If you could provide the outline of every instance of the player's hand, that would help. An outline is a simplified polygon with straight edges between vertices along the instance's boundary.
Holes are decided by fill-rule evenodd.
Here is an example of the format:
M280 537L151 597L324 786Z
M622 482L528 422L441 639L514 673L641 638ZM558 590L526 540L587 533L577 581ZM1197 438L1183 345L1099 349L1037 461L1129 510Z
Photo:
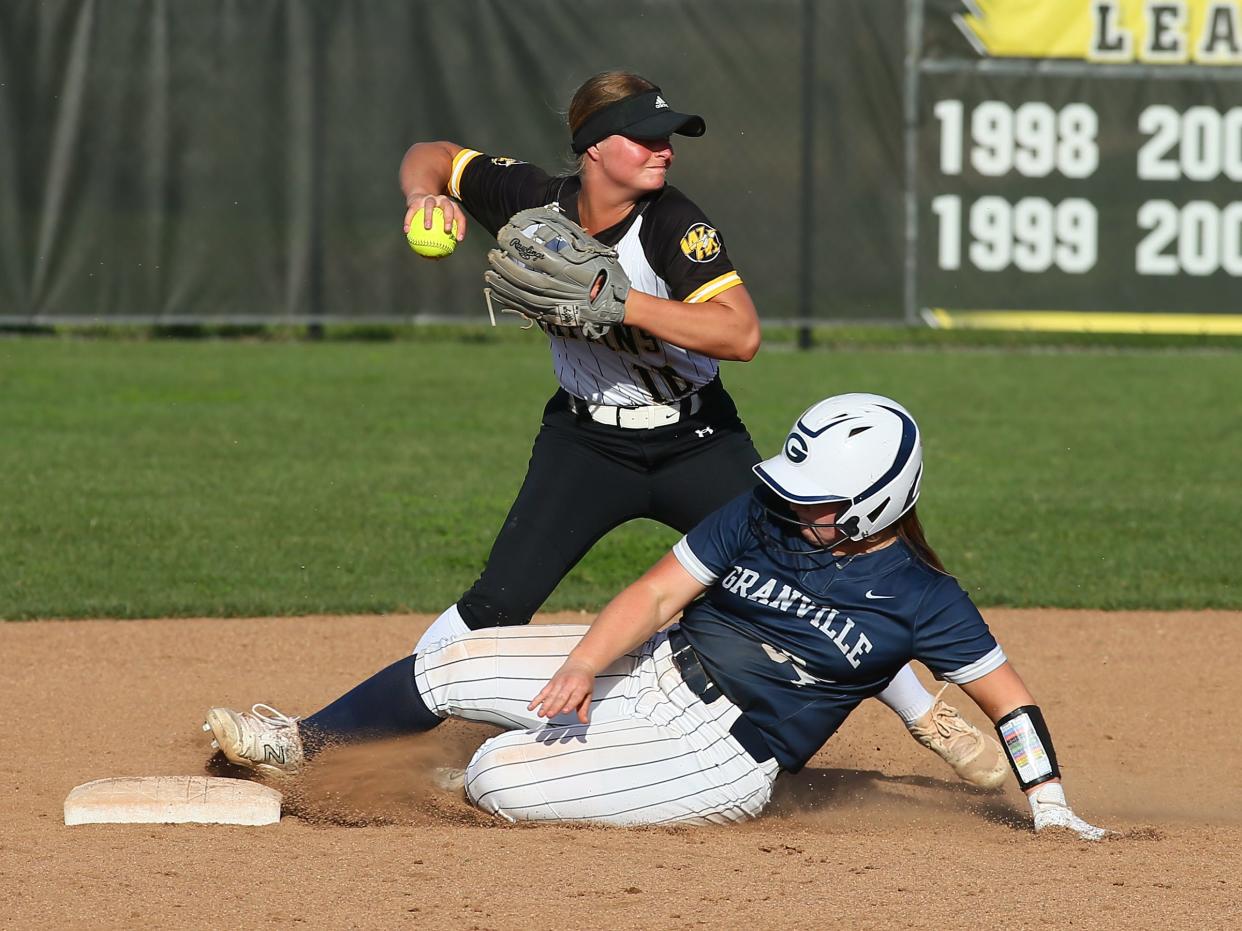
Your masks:
M576 711L579 720L583 723L588 723L596 670L589 664L569 658L528 705L528 710L535 711L538 716L549 719L559 714Z
M1051 782L1040 786L1030 793L1028 797L1031 807L1036 832L1063 830L1072 832L1081 839L1095 841L1113 832L1089 824L1075 814L1066 802L1063 790L1059 783Z
M415 212L420 209L424 210L424 229L431 229L434 208L439 207L443 212L444 219L443 232L452 234L454 220L457 224L456 238L459 243L465 239L468 220L466 212L459 202L444 194L413 192L407 198L407 210L404 217L403 232L408 233Z
M1049 809L1036 813L1034 817L1034 824L1036 833L1051 829L1061 829L1071 831L1083 840L1098 840L1113 832L1090 824L1086 822L1075 814L1069 807L1061 809Z

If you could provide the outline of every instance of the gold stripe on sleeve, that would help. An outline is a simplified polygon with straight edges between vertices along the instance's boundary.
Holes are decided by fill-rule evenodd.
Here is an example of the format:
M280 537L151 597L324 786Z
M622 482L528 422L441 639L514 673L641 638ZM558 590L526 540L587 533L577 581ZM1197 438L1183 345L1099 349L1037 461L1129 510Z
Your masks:
M452 163L452 168L448 185L448 192L452 197L460 199L460 185L462 174L469 162L483 153L476 150L462 149L455 156Z
M684 303L699 303L712 299L727 290L743 283L741 278L736 271L731 271L712 280L701 286L684 299Z

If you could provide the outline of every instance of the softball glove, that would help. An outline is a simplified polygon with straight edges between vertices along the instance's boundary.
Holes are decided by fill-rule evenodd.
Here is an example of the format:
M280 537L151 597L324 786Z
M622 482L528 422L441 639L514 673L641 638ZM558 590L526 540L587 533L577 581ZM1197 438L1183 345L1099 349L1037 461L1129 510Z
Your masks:
M565 215L558 206L553 205L526 209L513 216L497 235L499 248L489 251L484 292L494 324L494 309L519 314L539 324L582 328L587 338L597 338L623 319L631 282L619 263L616 250L603 245Z

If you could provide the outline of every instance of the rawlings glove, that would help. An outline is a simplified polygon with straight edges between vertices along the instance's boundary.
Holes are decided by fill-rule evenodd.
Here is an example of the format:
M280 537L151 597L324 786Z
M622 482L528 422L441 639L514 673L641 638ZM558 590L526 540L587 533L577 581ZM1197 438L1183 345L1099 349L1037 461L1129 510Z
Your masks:
M499 248L488 252L489 269L484 272L486 301L494 324L493 308L521 315L533 321L567 327L581 327L589 338L597 338L623 320L630 282L619 263L616 250L605 246L572 221L555 205L527 209L515 214L497 235Z
M1073 832L1080 838L1086 840L1098 840L1112 832L1089 824L1077 816L1068 805L1061 783L1049 782L1036 788L1028 797L1034 820L1034 826L1037 833L1049 829L1065 829Z

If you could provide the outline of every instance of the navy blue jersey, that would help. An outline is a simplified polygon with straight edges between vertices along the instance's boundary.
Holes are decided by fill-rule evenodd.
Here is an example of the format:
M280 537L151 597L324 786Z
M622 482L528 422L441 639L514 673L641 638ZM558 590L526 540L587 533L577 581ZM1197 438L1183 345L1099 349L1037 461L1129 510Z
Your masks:
M782 768L796 772L824 744L859 702L880 692L910 659L920 660L940 678L959 684L977 679L1002 665L1006 658L976 607L955 579L926 566L902 540L872 553L842 558L813 552L795 531L774 521L764 506L765 489L744 493L706 519L673 547L680 564L709 590L684 611L681 626L712 680L761 730Z

